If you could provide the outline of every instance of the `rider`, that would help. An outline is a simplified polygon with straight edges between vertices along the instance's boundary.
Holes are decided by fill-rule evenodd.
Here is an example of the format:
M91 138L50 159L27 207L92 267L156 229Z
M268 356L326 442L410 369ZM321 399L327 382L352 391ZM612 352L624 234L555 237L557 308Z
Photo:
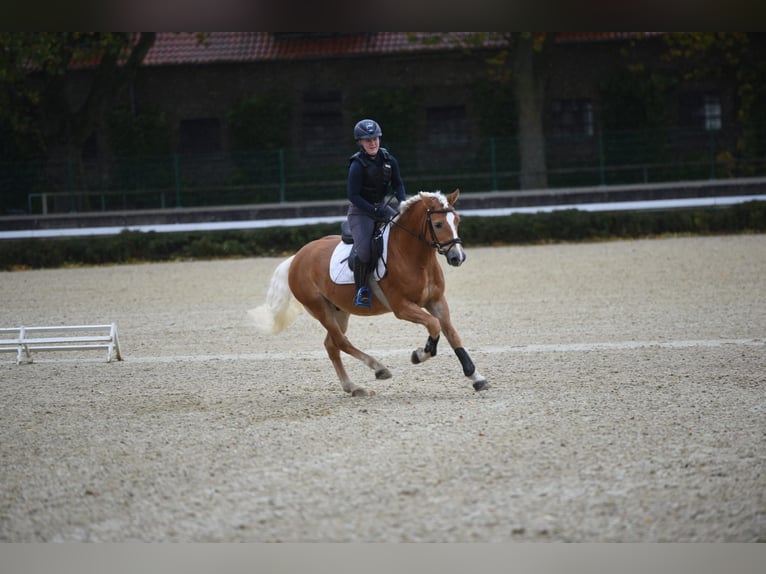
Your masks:
M354 276L356 288L355 306L371 307L372 296L367 284L367 277L377 263L371 261L371 241L376 222L387 222L397 214L397 210L385 202L386 195L391 188L399 202L405 201L406 195L404 185L401 179L398 161L384 148L380 147L381 128L375 120L363 119L354 126L354 136L360 148L358 152L351 156L348 177L347 192L350 203L348 214L348 221L356 248L356 259L354 265Z

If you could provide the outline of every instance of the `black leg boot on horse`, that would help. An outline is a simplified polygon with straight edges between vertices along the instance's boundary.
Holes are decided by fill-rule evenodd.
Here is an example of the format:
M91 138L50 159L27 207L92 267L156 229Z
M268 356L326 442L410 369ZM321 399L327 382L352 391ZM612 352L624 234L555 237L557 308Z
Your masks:
M357 258L354 262L354 277L356 289L354 304L360 307L371 307L372 303L372 294L367 284L369 275L371 271L371 266L367 263L361 261Z

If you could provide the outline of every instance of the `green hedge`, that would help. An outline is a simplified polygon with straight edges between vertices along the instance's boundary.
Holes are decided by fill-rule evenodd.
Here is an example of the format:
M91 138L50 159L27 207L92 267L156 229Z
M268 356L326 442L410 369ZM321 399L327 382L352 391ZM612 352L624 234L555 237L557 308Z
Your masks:
M720 234L766 232L766 202L754 201L723 208L719 207L654 211L626 212L590 212L575 210L568 210L534 214L514 214L507 217L479 218L464 217L461 222L460 234L466 244L479 244L483 245L595 240L648 237L669 234Z
M309 226L285 227L244 231L175 233L137 232L126 231L114 236L52 239L5 240L0 242L0 270L47 268L75 265L116 264L134 262L284 255L293 252L312 239L339 232L339 224L321 224ZM463 217L460 230L465 246L523 244L547 242L566 242L647 237L670 234L718 234L766 232L766 202L750 202L729 207L633 212L590 212L571 210L532 214L515 214L504 217Z

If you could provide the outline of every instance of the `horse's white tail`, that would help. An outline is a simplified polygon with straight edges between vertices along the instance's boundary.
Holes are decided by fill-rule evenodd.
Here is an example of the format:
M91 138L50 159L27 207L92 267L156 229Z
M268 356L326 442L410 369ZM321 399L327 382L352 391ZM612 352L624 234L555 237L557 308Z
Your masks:
M303 307L294 297L289 287L288 280L288 272L294 256L291 256L280 264L273 273L267 294L265 303L256 308L247 311L255 322L257 328L262 332L272 334L278 333L288 327L302 311Z

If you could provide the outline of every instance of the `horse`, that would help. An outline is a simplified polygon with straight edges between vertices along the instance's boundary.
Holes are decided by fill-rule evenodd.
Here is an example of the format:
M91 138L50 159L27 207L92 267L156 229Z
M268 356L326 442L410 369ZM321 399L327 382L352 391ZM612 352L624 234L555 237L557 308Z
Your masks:
M330 261L334 251L341 241L341 236L331 235L309 242L277 266L270 281L265 303L249 312L260 332L276 334L289 326L303 309L321 323L327 331L324 345L344 391L354 396L371 396L376 393L351 381L340 358L343 352L361 361L373 370L377 380L392 378L391 372L376 359L354 346L345 335L350 315L371 316L392 312L399 319L422 325L427 329L428 337L424 346L412 352L411 363L419 364L435 356L441 333L445 334L475 392L489 388L489 383L476 368L451 321L449 306L445 297L445 278L435 253L443 255L450 266L459 267L466 259L458 232L460 217L453 207L461 191L457 189L446 197L440 192L420 192L404 201L399 207L399 214L390 221L385 275L376 281L371 274L369 284L374 297L371 307L354 306L354 284L335 284L330 275Z

